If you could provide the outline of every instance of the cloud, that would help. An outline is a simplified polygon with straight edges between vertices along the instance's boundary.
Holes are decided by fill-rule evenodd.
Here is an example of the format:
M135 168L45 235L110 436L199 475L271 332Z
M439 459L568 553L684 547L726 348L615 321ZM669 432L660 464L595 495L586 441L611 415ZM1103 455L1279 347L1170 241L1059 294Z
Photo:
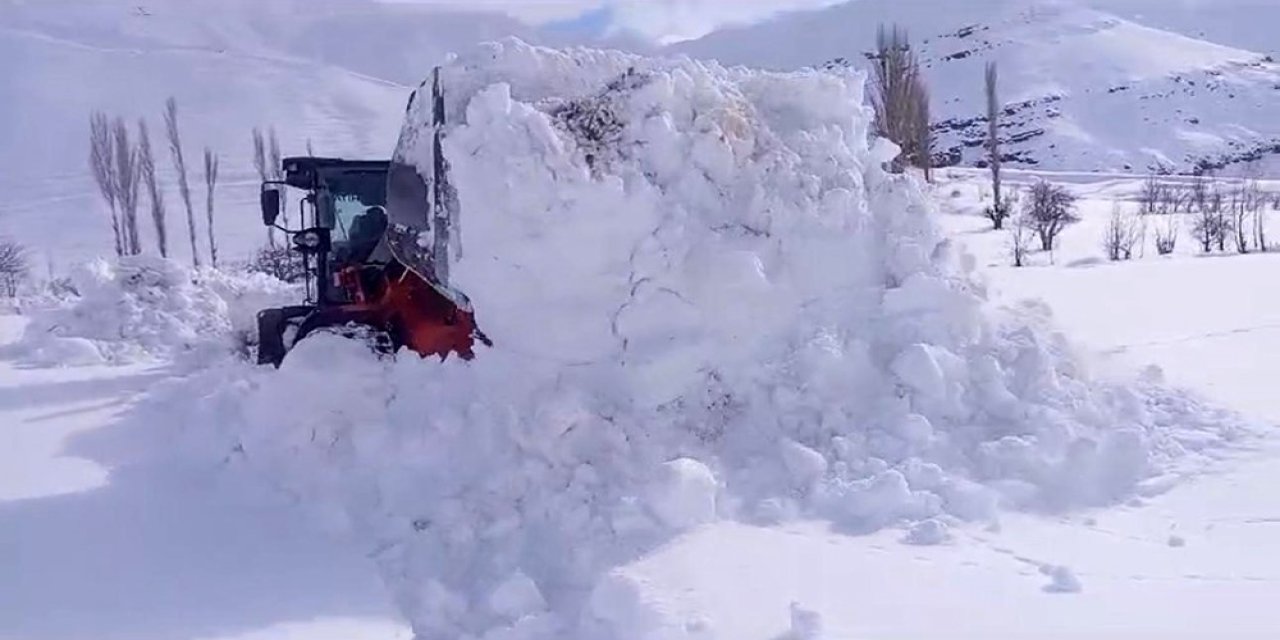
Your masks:
M588 13L611 16L609 31L629 31L658 42L669 42L699 37L717 28L728 25L752 23L786 11L818 8L838 3L842 0L393 0L457 9L500 11L534 24L559 23L572 23L574 19Z

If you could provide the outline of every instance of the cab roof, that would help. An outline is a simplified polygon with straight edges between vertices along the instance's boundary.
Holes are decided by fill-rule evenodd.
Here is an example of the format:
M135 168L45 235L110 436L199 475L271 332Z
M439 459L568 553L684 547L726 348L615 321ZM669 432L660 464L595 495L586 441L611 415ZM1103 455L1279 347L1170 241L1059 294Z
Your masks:
M350 160L338 158L326 158L303 156L285 158L282 162L286 184L299 189L312 190L320 187L320 176L344 173L379 173L384 175L389 171L390 160Z

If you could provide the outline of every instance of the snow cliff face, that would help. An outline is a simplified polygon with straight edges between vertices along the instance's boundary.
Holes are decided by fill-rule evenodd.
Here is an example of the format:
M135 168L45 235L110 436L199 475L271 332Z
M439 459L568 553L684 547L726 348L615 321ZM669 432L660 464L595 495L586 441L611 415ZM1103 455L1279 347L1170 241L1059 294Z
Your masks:
M1038 0L983 0L949 3L921 1L855 0L824 11L794 14L751 27L726 30L672 48L677 52L766 68L785 69L814 66L867 68L879 24L897 24L907 29L926 69L935 115L939 161L969 165L982 164L986 120L983 75L986 62L997 61L1001 71L1002 131L1006 161L1015 166L1073 170L1190 171L1216 169L1268 156L1280 149L1280 130L1275 124L1280 68L1269 55L1238 47L1257 42L1257 38L1235 37L1219 28L1208 34L1194 28L1190 5L1130 1ZM1229 2L1221 10L1245 22L1259 18L1240 2Z
M627 606L607 572L691 528L724 516L758 523L817 516L851 532L931 519L990 522L1002 508L1058 509L1117 501L1202 448L1221 446L1240 435L1239 424L1163 387L1096 382L1036 309L995 309L968 259L943 239L915 182L880 169L895 151L883 141L869 145L861 76L808 72L771 73L589 50L554 51L511 40L470 51L443 69L451 123L445 143L463 210L454 284L469 294L494 345L471 363L377 358L356 342L321 335L300 344L277 373L229 363L202 376L174 397L185 405L201 397L190 419L195 434L222 434L218 454L263 474L360 539L379 564L403 611L423 638L645 638L626 622ZM407 131L426 134L430 115L422 108L408 113ZM310 399L282 407L281 397Z

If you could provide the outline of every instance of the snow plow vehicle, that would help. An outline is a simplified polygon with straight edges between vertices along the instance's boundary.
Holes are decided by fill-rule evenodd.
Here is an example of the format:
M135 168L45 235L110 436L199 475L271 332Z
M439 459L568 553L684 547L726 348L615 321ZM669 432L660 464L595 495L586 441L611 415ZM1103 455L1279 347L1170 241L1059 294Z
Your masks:
M320 331L368 338L378 350L394 353L403 346L423 356L473 358L475 343L491 344L478 328L470 300L448 284L448 255L450 222L457 214L457 200L449 181L440 139L445 117L438 70L431 89L437 127L427 150L428 166L425 173L416 160L420 151L417 137L402 137L392 160L351 160L311 157L289 157L282 161L283 180L263 182L260 194L263 225L283 231L302 262L307 296L303 304L264 310L258 313L258 362L279 367L294 344ZM290 188L306 192L298 201L300 228L290 229L279 224L284 190ZM419 99L420 88L409 101Z

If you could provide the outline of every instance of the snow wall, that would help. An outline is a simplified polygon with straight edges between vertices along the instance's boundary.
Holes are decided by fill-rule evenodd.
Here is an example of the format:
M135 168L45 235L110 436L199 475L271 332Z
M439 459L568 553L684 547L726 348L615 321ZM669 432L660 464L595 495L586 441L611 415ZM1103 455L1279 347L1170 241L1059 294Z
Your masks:
M990 304L972 260L941 236L917 182L881 169L896 151L884 141L869 145L862 76L813 72L771 73L589 50L553 51L506 40L460 56L442 71L451 122L445 147L464 211L453 282L473 299L481 326L496 343L472 362L377 358L358 343L321 335L300 344L278 372L228 363L174 395L174 407L203 396L188 421L232 454L233 465L261 473L361 541L378 563L399 605L421 638L648 638L650 628L627 618L626 590L608 579L609 571L717 517L760 523L819 517L850 533L922 522L993 521L1001 509L1059 509L1108 503L1163 484L1180 464L1240 436L1239 423L1152 383L1113 384L1094 380L1036 306L1005 310ZM426 100L407 114L409 134L426 134ZM690 627L687 637L714 638L714 630Z

